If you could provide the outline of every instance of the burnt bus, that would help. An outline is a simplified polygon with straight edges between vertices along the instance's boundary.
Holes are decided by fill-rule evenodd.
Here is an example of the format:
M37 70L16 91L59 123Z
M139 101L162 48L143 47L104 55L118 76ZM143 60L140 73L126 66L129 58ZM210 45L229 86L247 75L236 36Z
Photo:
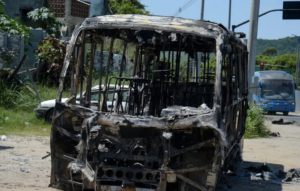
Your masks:
M207 21L202 21L171 17L135 15L110 15L88 18L75 28L68 46L61 75L51 131L51 186L63 190L85 190L108 191L133 190L140 191L172 191L215 190L223 172L230 169L234 170L241 159L241 141L244 135L247 110L247 49L240 39L241 35L228 30L223 25ZM118 71L111 74L112 60L115 53L123 55ZM69 88L64 85L68 77L71 82L71 97L62 102L62 92ZM98 79L91 77L95 66L95 56L100 57ZM106 60L102 57L105 53L109 55ZM99 91L94 91L96 83Z

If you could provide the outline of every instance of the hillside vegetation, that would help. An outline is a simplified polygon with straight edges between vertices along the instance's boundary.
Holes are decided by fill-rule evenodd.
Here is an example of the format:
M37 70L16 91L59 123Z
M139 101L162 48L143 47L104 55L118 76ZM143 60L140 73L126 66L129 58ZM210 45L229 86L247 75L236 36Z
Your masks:
M297 45L298 47L297 37L295 36L293 37L289 37L278 39L273 40L263 39L258 39L257 42L257 55L262 55L263 51L264 51L270 47L272 47L276 48L277 52L277 54L281 55L286 54L296 54L297 52Z

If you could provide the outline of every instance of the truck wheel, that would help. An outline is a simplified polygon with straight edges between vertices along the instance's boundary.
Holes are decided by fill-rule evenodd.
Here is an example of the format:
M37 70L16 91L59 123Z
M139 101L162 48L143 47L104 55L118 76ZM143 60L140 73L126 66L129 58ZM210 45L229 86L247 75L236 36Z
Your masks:
M284 117L285 116L289 116L288 115L289 112L283 112Z
M54 109L50 109L47 114L45 120L51 124L52 122L53 117L54 113Z

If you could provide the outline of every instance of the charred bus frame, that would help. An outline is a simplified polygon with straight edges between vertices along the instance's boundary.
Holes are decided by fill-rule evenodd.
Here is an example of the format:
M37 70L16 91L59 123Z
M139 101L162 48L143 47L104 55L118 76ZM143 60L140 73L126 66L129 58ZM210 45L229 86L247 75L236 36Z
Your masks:
M162 191L171 190L215 190L222 171L235 168L241 152L240 144L244 133L247 110L247 50L236 34L228 30L222 25L210 22L169 17L134 15L113 15L89 18L75 28L69 44L62 71L51 131L51 155L52 159L51 186L66 190L158 190ZM91 110L91 100L92 74L96 49L100 51L101 59L98 85L103 89L99 92L98 111ZM113 54L115 41L124 41L119 47L123 56L121 67L117 77L109 77L109 68ZM71 97L64 103L60 102L68 67L71 72ZM130 75L124 76L128 46L135 47L133 63L130 69ZM196 67L198 51L203 53L202 61L201 76L193 76L190 72L191 66ZM86 44L90 44L90 61L88 71L89 75L85 76L86 60ZM108 87L114 87L114 96L109 108L107 104ZM107 62L103 64L103 53L107 44L109 55ZM212 53L216 55L216 64L210 63ZM126 83L127 97L121 96ZM76 95L79 91L80 104L76 104ZM82 98L84 83L86 83L86 94ZM105 65L106 69L104 76L102 71ZM185 57L186 63L181 62Z

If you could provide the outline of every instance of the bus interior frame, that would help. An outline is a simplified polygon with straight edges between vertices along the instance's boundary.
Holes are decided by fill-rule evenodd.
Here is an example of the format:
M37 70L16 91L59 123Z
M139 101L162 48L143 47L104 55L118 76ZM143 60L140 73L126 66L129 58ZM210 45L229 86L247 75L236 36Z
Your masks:
M237 36L220 24L209 22L170 17L135 15L109 15L89 18L75 28L68 47L62 71L51 130L51 186L63 190L144 190L151 191L190 190L214 191L223 172L229 169L234 170L241 160L242 140L245 130L248 103L247 98L247 59L248 53L246 47ZM96 50L100 51L101 58L98 87L104 87L103 91L99 91L98 110L91 110L92 73L94 65L94 58ZM110 77L109 69L114 51L114 46L116 41L122 41L122 63L118 76ZM71 97L64 103L60 102L65 87L64 83L68 72L71 72ZM130 69L130 76L125 76L126 60L129 44L134 47L133 65ZM114 86L114 98L112 102L113 109L106 106L107 86ZM186 69L183 73L184 77L180 77L182 53L187 54ZM86 83L86 96L76 105L75 99L78 92L82 97L83 83ZM211 71L210 60L211 53L216 55L215 69ZM120 93L125 84L129 86L126 100ZM86 64L87 44L90 44L90 64ZM106 48L109 54L107 63L103 63L103 53ZM201 51L202 70L195 64ZM196 73L201 75L193 76L189 71L193 63L196 68ZM83 69L88 66L88 76ZM105 65L105 74L101 74ZM126 106L122 107L122 102L126 102Z

